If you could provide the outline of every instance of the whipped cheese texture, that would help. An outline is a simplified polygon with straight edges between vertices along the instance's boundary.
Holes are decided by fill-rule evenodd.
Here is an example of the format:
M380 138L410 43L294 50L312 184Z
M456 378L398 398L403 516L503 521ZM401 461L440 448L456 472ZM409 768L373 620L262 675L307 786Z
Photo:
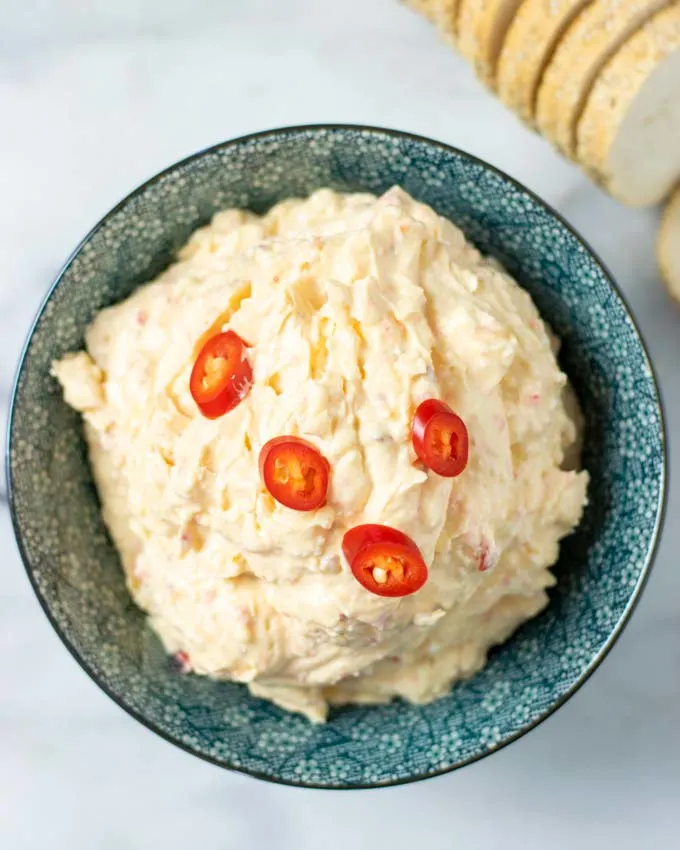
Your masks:
M130 591L170 653L178 653L195 673L247 683L253 693L322 722L330 704L383 702L398 696L417 703L429 702L484 666L487 651L545 606L560 541L579 521L586 498L587 473L578 471L579 410L555 358L557 345L527 293L494 262L481 256L454 225L396 188L379 197L319 191L306 200L285 200L262 217L236 210L224 211L193 235L172 266L120 304L103 310L86 331L86 348L52 365L68 403L81 412L105 522L119 551ZM340 550L345 531L366 522L398 528L417 542L430 573L421 590L401 598L382 598L364 589L353 576ZM197 341L210 328L234 330L247 343L254 384L244 401L213 421L201 415L188 389ZM312 442L331 465L327 505L307 513L289 509L273 500L260 479L257 456L265 442L284 433ZM442 399L466 422L470 442L469 464L458 478L442 478L418 463L409 436L414 409L427 398Z

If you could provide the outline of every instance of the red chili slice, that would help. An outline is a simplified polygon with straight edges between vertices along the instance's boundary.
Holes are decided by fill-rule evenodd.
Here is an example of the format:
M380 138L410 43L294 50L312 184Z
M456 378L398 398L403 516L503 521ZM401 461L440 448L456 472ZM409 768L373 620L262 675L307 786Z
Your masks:
M428 569L416 544L411 538L396 529L375 523L353 527L344 536L342 546L343 552L357 581L367 590L377 595L385 597L400 597L412 594L424 585L428 576Z
M194 400L204 416L211 419L218 418L238 405L248 393L252 385L252 369L246 354L247 345L234 331L226 331L210 337L203 345L195 361L190 378L190 390Z
M300 511L310 511L322 507L326 501L329 483L330 465L326 459L311 443L293 436L281 436L268 441L261 450L259 458L260 473L266 487L275 500L286 507Z
M443 477L455 477L461 474L467 466L469 449L468 432L464 422L450 407L443 402L435 399L428 399L420 404L415 412L412 424L412 444L418 458L429 468Z

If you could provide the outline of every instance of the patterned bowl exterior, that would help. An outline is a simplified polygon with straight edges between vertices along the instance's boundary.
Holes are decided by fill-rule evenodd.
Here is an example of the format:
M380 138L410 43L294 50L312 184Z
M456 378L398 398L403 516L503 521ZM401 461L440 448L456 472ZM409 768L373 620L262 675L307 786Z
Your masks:
M96 226L67 263L40 310L19 366L9 430L8 469L15 534L36 594L61 639L92 678L127 711L168 740L217 764L279 782L312 787L353 788L400 783L438 774L482 757L523 734L563 703L590 674L617 637L634 604L650 566L663 515L666 465L664 429L658 391L643 343L622 298L602 265L578 236L535 196L501 173L466 154L434 142L396 132L358 127L287 128L231 141L186 159L139 187ZM543 315L563 340L561 362L575 385L588 417L584 464L591 472L590 503L579 531L564 542L550 607L494 653L483 671L434 704L416 707L399 702L377 707L349 707L333 711L328 725L317 726L249 695L245 687L178 673L126 591L117 554L101 522L78 415L66 406L49 370L51 360L82 346L84 329L100 309L121 299L162 270L191 233L221 208L240 207L262 212L281 199L305 195L320 187L380 193L397 184L461 227L482 251L498 257L531 293Z

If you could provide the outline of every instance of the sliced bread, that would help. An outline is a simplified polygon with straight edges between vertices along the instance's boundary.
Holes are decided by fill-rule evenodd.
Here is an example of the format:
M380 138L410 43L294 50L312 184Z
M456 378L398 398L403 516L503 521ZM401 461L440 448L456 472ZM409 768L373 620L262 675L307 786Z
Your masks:
M496 68L496 89L501 100L529 125L533 124L536 93L544 70L560 38L576 16L592 0L523 0L506 33Z
M458 4L458 0L405 0L406 4L421 14L441 29L444 33L449 34L454 31Z
M658 13L630 38L602 69L590 93L577 127L577 156L586 171L615 197L625 203L635 206L657 203L663 199L680 179L680 1ZM676 227L676 241L680 238Z
M562 37L545 69L537 94L535 119L538 129L565 155L574 157L576 144L576 125L597 75L609 59L633 33L641 27L653 14L669 4L669 0L593 0L574 20Z
M672 196L664 211L657 241L657 254L661 273L671 295L680 303L680 186Z
M459 50L472 64L477 74L484 82L493 87L496 73L496 67L505 36L520 5L523 0L460 0L459 10L456 28L456 42Z

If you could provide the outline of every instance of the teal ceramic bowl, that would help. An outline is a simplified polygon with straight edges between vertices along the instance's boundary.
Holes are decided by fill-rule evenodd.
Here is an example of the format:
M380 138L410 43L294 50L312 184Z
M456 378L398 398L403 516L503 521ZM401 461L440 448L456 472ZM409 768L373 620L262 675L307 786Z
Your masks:
M306 787L361 788L406 782L440 774L475 760L516 739L562 705L590 675L618 637L637 600L650 567L661 526L665 498L666 450L659 394L647 353L625 302L602 264L579 236L537 197L497 170L451 147L402 133L361 127L328 126L281 129L227 142L177 163L136 190L97 224L73 254L49 292L32 329L19 366L9 427L8 478L14 527L23 559L39 600L62 641L97 684L134 717L175 744L214 763L273 781ZM84 329L100 309L121 299L164 268L192 231L225 207L245 207L261 213L280 199L305 195L320 187L380 193L397 184L461 227L482 251L497 257L533 296L542 314L562 339L561 363L577 389L587 417L584 464L591 473L590 503L578 532L564 542L550 607L496 651L483 671L432 705L417 707L400 702L378 707L349 707L334 711L327 725L319 727L249 695L245 687L178 673L126 592L118 557L102 524L78 416L66 406L49 370L51 360L82 346Z

